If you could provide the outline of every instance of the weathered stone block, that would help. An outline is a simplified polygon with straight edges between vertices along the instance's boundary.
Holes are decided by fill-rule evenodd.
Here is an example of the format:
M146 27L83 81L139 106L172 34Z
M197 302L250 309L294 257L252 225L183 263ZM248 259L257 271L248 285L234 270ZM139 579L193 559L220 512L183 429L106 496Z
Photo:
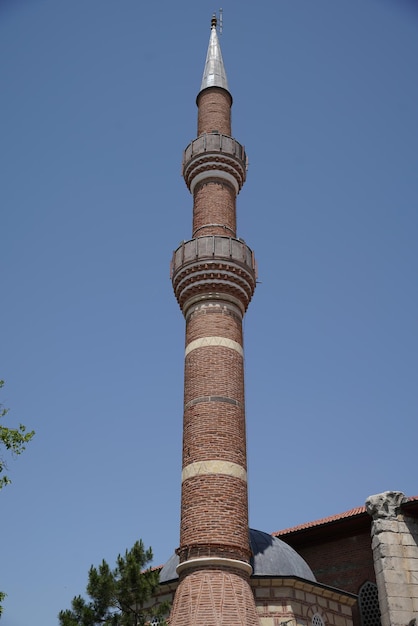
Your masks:
M302 614L302 604L298 602L293 602L292 605L293 606L288 608L295 614L300 615Z
M273 596L276 598L288 599L289 595L289 590L284 587L273 588Z
M266 598L270 597L270 589L268 588L259 588L255 590L255 594L256 598Z
M379 553L382 558L389 557L393 557L404 558L405 554L405 549L400 542L393 542L379 545L378 550Z
M392 615L390 626L407 626L414 617L412 610L395 610L391 611L391 617Z
M399 491L387 491L382 493L370 496L366 501L366 508L369 515L373 517L374 520L392 518L396 516L402 503L406 501L405 495Z

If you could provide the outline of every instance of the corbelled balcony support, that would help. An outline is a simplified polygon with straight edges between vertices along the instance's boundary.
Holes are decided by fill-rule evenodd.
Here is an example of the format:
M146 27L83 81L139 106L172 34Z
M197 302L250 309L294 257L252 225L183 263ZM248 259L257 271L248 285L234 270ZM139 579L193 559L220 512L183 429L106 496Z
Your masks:
M214 300L225 299L234 302L244 315L255 289L256 281L256 265L253 251L241 240L229 237L215 236L207 236L192 239L184 242L174 251L171 268L171 274L174 291L184 315L186 315L189 306L199 300Z
M192 194L197 184L208 178L220 178L233 186L237 195L245 182L248 163L244 147L232 137L219 133L204 133L190 143L184 151L183 164L183 177Z

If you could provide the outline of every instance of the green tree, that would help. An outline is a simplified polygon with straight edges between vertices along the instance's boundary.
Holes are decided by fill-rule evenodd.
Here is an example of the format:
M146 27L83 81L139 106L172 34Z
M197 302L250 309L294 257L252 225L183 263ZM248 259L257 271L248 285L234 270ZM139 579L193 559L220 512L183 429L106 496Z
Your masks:
M148 566L153 557L151 548L145 549L142 540L136 542L132 549L126 551L124 556L118 555L116 562L116 567L112 570L104 559L98 568L91 566L88 576L88 582L86 590L89 597L89 602L79 595L73 598L70 610L60 611L59 616L60 626L143 626L149 623L153 617L162 617L168 610L168 603L156 605L152 601L153 595L159 584L159 571Z
M26 427L21 424L15 429L7 427L0 423L0 475L7 469L6 459L4 458L1 446L4 446L5 450L13 455L20 455L25 449L27 443L31 440L34 435L34 431L26 432ZM0 476L0 490L1 489L11 482L7 475ZM0 420L6 416L9 410L0 402ZM0 591L0 618L4 610L3 609L2 602L5 598L7 594ZM0 379L0 390L4 385L4 381Z
M19 424L17 428L9 428L0 423L0 444L9 452L13 455L20 455L25 449L26 445L34 436L34 431L27 432L26 428L23 424ZM0 453L0 474L2 474L7 467L6 461L1 451ZM0 476L0 489L11 482L7 475ZM0 419L4 418L8 412L8 409L4 407L4 405L0 403ZM4 381L0 379L0 390L4 385Z

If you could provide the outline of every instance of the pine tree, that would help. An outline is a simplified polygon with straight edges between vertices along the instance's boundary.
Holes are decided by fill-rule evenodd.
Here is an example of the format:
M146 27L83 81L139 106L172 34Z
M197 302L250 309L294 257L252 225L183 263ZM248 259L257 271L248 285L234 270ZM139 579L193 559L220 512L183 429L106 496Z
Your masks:
M131 550L126 550L125 556L118 555L116 562L116 567L112 570L104 559L98 568L92 566L89 571L86 591L90 599L86 600L81 596L76 596L72 601L71 609L59 612L60 626L145 626L154 617L160 617L169 611L166 603L151 608L152 597L159 584L159 571L148 567L153 555L151 548L145 549L142 540L136 542Z

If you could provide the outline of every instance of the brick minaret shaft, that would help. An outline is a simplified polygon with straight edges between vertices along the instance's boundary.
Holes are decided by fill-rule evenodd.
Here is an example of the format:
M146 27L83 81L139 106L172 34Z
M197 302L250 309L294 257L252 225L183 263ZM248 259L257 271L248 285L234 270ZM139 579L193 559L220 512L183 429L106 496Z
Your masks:
M183 177L193 196L193 239L184 242L173 254L172 278L175 294L186 320L185 374L181 522L178 574L180 580L170 618L170 626L254 626L259 624L249 580L251 572L249 543L242 320L254 291L256 279L253 253L243 241L236 238L236 197L245 181L247 160L244 149L231 135L231 96L229 92L216 30L216 18L213 17L208 51L201 89L197 97L198 115L198 137L184 150Z

